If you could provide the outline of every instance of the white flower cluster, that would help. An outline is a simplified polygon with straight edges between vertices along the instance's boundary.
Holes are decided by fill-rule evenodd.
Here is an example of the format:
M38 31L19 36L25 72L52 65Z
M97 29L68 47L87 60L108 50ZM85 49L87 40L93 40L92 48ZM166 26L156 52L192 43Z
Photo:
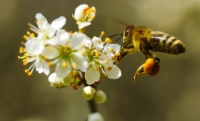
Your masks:
M105 34L103 31L99 37L94 36L93 38L88 37L84 32L85 28L90 25L91 25L91 21L95 18L96 12L95 7L90 7L86 4L82 4L76 8L75 13L72 17L75 19L79 29L79 31L75 32L69 32L63 29L66 22L66 18L62 16L54 20L50 24L47 20L40 12L35 15L36 19L37 27L29 23L30 29L33 33L29 32L23 37L27 40L23 43L24 47L20 47L20 51L23 55L19 57L23 62L24 66L25 65L32 63L28 69L24 69L26 74L31 75L35 69L39 73L43 73L46 75L50 75L48 79L52 86L58 87L69 86L76 88L82 83L86 83L87 85L91 85L100 80L100 75L102 74L111 79L118 79L121 75L121 70L114 64L113 64L120 51L120 45L116 44L112 44L110 39L106 38L104 42L101 37ZM50 73L50 67L55 64L55 72ZM81 81L85 80L85 82Z

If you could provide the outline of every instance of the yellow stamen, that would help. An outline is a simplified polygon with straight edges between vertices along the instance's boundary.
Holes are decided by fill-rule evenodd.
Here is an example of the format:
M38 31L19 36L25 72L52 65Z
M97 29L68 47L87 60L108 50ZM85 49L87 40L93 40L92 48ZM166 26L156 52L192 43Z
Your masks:
M112 43L112 40L111 39L107 37L106 39L105 37L105 41L108 43Z
M94 69L94 70L98 71L99 70L99 66L95 66Z
M113 67L109 66L107 68L108 71L112 70L112 68Z
M76 63L72 63L71 65L73 69L74 68L75 70L76 66Z
M26 35L25 35L22 37L26 40L28 40L28 36Z
M108 75L108 74L104 74L104 75L107 79Z
M24 72L27 73L30 71L27 69L26 68Z
M101 31L101 35L99 36L104 36L105 34L105 32L103 31Z
M67 67L67 63L65 62L63 62L62 65L63 68L66 68Z
M53 64L52 60L51 62L50 60L48 63L48 66L52 66Z
M101 56L101 54L99 53L95 53L96 58L97 57Z
M86 52L85 51L81 51L81 53L84 57L86 54Z
M30 76L32 75L32 72L29 72L27 73L29 77Z
M104 60L107 65L109 62L108 60Z
M97 41L100 45L102 41L101 40L97 40Z

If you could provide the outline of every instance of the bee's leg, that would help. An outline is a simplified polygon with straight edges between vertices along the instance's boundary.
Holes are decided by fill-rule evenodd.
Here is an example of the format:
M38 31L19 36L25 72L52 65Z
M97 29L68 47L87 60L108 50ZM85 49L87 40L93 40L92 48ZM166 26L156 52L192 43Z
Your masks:
M128 51L125 51L124 48L121 48L120 53L119 57L118 55L117 57L114 63L114 64L118 64L121 60L123 57L127 55Z
M152 76L156 75L159 71L160 69L160 64L159 66L160 59L156 57L154 57L146 59L145 63L143 64L137 69L135 74L133 78L134 80L141 76L142 76L148 73L148 74Z
M148 48L146 47L144 43L140 43L140 51L145 55L146 59L154 57L153 56L153 54L149 52Z

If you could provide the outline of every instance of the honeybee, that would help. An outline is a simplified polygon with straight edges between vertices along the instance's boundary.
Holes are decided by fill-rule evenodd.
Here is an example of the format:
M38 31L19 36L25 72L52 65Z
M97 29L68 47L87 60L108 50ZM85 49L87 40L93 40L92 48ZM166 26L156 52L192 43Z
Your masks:
M150 51L160 52L177 55L178 54L184 53L186 50L185 45L177 38L171 35L159 31L155 31L149 28L142 26L138 26L130 25L125 27L123 34L117 34L123 36L122 44L122 48L121 49L120 54L117 59L115 63L119 63L119 62L123 57L129 53L142 52L145 56L146 60L145 63L140 66L137 70L133 78L134 79L136 79L141 76L146 74L147 73L152 76L157 74L159 72L160 66L159 64L160 60L156 55L152 54Z

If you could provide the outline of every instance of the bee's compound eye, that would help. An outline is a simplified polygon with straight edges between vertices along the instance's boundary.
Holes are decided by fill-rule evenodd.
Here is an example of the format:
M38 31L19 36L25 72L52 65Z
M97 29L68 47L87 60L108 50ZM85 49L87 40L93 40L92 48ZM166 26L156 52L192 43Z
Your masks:
M130 31L128 28L125 32L125 36L127 37L129 35Z

